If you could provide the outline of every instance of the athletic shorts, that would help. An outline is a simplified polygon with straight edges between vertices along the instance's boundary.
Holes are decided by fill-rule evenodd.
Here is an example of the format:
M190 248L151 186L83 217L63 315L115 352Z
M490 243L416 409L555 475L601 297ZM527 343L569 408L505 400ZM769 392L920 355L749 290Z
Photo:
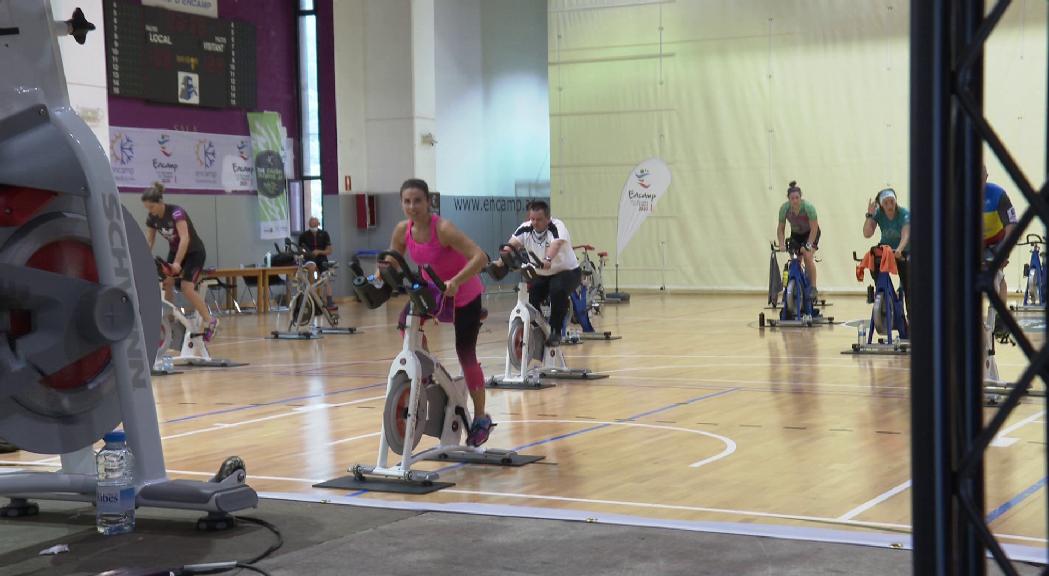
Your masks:
M808 241L810 233L808 232L797 234L791 233L788 243L803 247ZM815 241L813 244L814 249L818 249L819 245L819 241L823 230L818 230Z
M175 283L176 288L181 289L181 285L182 281L187 281L193 285L198 281L203 270L206 258L206 252L202 251L187 253L182 263L182 271ZM169 253L167 261L173 264L175 257L175 253Z

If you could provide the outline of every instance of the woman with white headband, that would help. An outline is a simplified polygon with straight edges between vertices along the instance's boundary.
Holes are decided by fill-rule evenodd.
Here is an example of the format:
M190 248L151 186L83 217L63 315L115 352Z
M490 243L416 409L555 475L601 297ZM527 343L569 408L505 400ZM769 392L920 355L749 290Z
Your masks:
M905 306L908 318L910 314L909 306L910 298L909 265L907 260L909 253L910 225L910 215L908 210L897 204L896 192L891 188L880 190L875 199L870 200L865 217L863 232L865 238L872 237L876 228L881 228L881 238L878 244L890 246L894 250L901 284L905 292Z

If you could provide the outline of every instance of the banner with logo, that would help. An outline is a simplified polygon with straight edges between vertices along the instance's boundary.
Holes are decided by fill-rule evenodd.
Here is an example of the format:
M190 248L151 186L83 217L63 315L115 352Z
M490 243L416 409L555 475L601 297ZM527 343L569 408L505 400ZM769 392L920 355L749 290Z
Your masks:
M632 170L622 191L618 217L617 250L616 260L642 224L654 210L659 199L667 190L671 182L671 174L668 166L660 158L651 158L642 162Z
M109 127L109 152L112 172L119 187L145 188L158 181L171 188L197 190L252 191L256 189L250 137L152 129Z
M260 231L262 239L283 238L290 236L290 228L288 202L286 191L287 185L283 155L284 151L284 130L278 113L274 112L247 113L249 129L254 157L255 176L260 208Z

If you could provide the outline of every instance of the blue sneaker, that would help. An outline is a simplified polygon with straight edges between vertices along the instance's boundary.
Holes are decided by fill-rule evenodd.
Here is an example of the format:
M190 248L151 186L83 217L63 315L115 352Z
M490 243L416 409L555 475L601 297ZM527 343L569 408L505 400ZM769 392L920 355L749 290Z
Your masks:
M490 415L486 414L482 417L475 417L466 441L467 445L475 447L483 444L488 440L491 430L497 425L492 422Z

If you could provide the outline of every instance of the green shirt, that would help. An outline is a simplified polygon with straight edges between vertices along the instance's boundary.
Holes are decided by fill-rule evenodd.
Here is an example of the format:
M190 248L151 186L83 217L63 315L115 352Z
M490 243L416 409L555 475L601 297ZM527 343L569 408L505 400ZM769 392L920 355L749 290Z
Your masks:
M881 237L880 244L885 244L890 246L894 249L898 249L901 241L902 231L905 226L909 225L910 221L909 211L901 206L897 205L895 218L889 219L880 206L875 210L874 218L881 231ZM905 246L905 251L909 248Z
M801 200L799 211L796 215L791 209L790 202L786 202L781 206L779 214L779 223L783 223L789 220L791 228L791 235L808 234L811 230L811 222L818 220L816 210L812 204L804 200Z

